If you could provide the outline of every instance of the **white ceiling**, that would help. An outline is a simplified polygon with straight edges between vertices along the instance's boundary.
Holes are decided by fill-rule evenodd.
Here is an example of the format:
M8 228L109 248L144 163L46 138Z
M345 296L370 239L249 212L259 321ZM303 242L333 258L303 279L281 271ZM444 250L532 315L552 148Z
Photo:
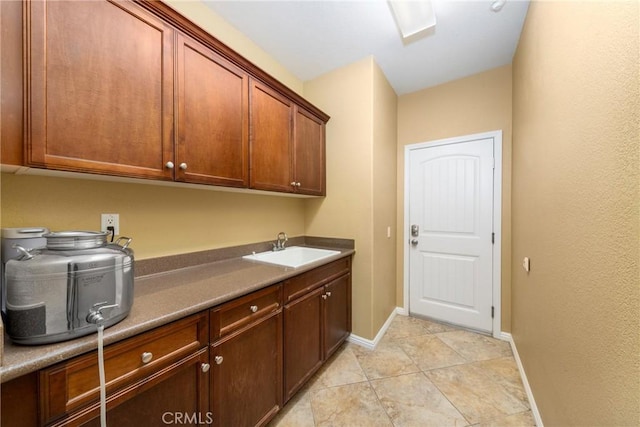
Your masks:
M528 0L508 0L501 11L496 13L491 10L492 0L432 0L437 22L435 30L427 30L426 34L411 43L403 43L387 0L307 0L277 1L271 0L237 1L203 0L209 7L243 33L300 79L306 81L371 55L375 58L398 95L408 93L511 63L519 38L529 4Z

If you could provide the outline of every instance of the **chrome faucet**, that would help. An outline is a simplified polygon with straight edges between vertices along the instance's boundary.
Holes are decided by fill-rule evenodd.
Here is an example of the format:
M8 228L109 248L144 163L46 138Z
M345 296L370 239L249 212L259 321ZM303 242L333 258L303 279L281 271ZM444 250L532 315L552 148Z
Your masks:
M273 251L280 251L285 249L285 245L288 240L287 234L283 232L279 232L277 236L277 239L275 243L273 243Z

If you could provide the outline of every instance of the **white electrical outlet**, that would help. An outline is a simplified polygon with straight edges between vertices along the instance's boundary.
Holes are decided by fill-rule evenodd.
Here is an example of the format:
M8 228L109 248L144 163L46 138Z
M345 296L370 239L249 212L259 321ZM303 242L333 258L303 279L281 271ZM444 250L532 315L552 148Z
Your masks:
M119 214L115 213L109 214L101 214L101 231L109 231L107 227L114 227L114 235L119 235Z

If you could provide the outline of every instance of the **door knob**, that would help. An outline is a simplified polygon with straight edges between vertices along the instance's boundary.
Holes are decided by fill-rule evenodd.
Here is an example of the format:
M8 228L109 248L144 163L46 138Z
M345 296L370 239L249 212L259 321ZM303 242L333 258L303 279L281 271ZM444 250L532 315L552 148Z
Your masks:
M252 313L256 313L258 310L258 306L256 305L252 305L251 307L250 305L250 310Z
M170 161L168 161L165 165L166 168L169 169L173 169L174 167L174 163Z
M223 361L223 357L218 355L219 356L215 356L214 360L216 364L221 365Z
M415 246L418 245L418 240L416 239L412 239L411 241L411 245Z
M202 363L201 365L201 369L203 373L204 373L208 372L210 368L210 364L206 363Z
M187 164L185 163L181 163L179 166L180 169L182 170L186 170L187 168Z

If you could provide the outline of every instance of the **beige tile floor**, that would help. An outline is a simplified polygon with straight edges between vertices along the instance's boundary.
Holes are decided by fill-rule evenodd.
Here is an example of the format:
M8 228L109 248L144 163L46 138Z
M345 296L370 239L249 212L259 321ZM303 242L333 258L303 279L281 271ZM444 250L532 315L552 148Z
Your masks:
M395 317L382 340L374 351L347 342L283 409L268 427L359 426L535 426L521 378L508 343L485 336L426 320L399 315Z

